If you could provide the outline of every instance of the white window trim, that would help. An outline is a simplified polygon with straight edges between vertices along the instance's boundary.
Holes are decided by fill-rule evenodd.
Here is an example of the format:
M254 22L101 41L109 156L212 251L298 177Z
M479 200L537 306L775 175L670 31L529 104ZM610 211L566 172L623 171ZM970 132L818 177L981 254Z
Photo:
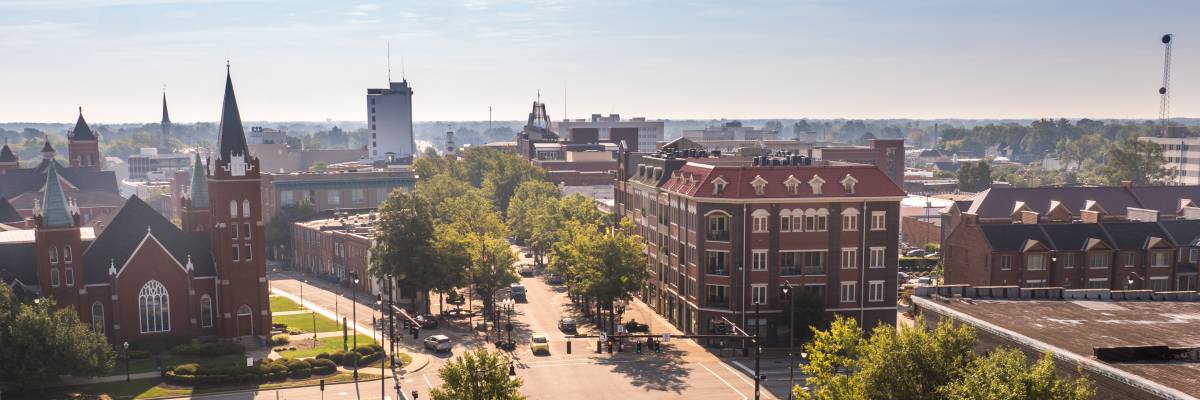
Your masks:
M883 231L887 229L886 211L873 211L871 214L871 231ZM882 221L880 226L876 226L876 220Z
M751 287L751 304L755 304L756 302L761 305L768 305L769 302L768 297L767 284L752 284ZM756 300L754 298L761 289L762 299Z
M872 280L868 282L868 286L869 290L868 297L869 297L868 302L880 302L884 301L885 284L885 280Z
M768 250L752 250L752 271L764 271L768 270ZM763 261L760 268L755 262L760 255Z
M870 259L871 257L869 268L876 269L885 268L887 264L886 260L887 256L886 251L886 247L873 246L869 248L871 254ZM881 253L878 260L880 264L876 264L876 259L874 255L877 251Z
M143 285L139 292L138 303L139 328L141 333L171 332L169 293L164 285L156 280L150 280Z
M845 247L841 249L841 269L858 269L859 267L858 247ZM847 259L846 254L848 252L852 252L850 259Z
M848 282L841 282L840 285L839 298L841 303L852 303L856 301L856 295L855 291L857 282L852 281ZM849 293L847 293L846 287L850 287Z

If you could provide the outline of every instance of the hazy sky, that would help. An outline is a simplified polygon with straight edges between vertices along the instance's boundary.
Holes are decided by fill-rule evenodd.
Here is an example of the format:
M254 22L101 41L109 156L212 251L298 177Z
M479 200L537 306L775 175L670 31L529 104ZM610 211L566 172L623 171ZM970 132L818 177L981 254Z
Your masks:
M401 57L415 94L415 120L487 120L490 105L497 120L524 119L539 89L554 119L562 119L565 87L567 116L577 118L597 112L656 118L900 118L1157 117L1162 59L1161 33L1175 33L1172 115L1200 116L1200 2L1190 1L748 1L653 2L540 0L340 1L248 0L0 0L0 121L71 122L80 104L91 122L158 121L161 86L166 85L174 121L217 120L226 57L230 58L243 118L250 120L365 120L365 88L386 86L386 42L391 41L393 80L401 78Z

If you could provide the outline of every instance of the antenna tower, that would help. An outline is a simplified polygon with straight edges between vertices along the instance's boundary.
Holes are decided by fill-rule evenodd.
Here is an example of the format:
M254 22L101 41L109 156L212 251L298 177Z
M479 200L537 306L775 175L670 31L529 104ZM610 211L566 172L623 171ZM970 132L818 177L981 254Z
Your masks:
M1170 76L1171 54L1173 34L1164 34L1161 39L1165 49L1164 56L1162 79L1162 85L1159 89L1160 99L1159 119L1161 127L1161 131L1160 135L1163 137L1168 137L1169 103L1169 88Z

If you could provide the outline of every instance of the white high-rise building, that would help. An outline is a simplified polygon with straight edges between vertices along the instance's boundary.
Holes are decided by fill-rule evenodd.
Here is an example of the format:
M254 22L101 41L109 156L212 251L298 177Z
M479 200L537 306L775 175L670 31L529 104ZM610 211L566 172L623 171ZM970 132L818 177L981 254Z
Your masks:
M383 89L368 89L367 99L368 111L368 125L371 135L371 139L369 155L373 160L387 160L391 158L396 160L411 159L415 151L415 145L412 120L412 98L413 92L405 79L400 82L389 82L389 88Z

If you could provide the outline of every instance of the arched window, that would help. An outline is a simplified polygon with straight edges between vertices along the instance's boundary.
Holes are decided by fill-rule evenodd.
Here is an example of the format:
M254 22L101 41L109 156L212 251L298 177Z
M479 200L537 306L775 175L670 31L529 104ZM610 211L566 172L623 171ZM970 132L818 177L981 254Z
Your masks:
M244 199L242 205L242 214L243 218L250 218L251 212L250 207L250 203L248 199Z
M146 283L139 292L139 309L140 331L143 333L166 332L170 331L169 304L169 296L166 288L159 282L155 280L151 280Z
M233 218L237 218L238 214L238 208L236 200L230 200L229 211L230 209L230 217Z
M63 247L63 261L68 264L72 263L73 258L72 255L72 248L68 245Z
M93 303L91 309L92 323L92 327L96 332L105 333L105 325L104 308L103 304L98 301Z
M206 294L201 297L200 302L200 321L201 327L212 327L212 304L211 297Z

